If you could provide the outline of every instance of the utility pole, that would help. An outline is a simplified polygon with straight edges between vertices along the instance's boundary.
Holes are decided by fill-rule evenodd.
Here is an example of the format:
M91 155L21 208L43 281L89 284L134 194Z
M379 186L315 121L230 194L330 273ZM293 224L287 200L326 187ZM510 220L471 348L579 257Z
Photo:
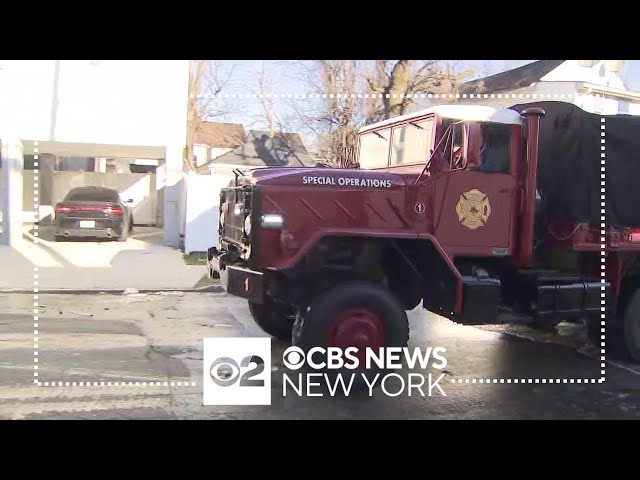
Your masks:
M59 86L60 60L55 60L52 100L50 122L50 127L49 140L54 142L55 138L56 128L58 107L59 101Z

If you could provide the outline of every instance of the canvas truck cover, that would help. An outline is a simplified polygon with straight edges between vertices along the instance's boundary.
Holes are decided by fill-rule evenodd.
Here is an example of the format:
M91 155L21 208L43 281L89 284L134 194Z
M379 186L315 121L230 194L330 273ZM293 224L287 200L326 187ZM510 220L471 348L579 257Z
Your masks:
M538 185L546 199L548 220L564 221L573 223L588 222L599 225L601 221L600 216L601 188L600 181L601 153L606 153L606 224L615 227L640 226L640 117L625 115L604 115L589 113L570 103L550 101L515 105L509 108L519 112L531 107L540 107L547 113L541 120L539 139ZM605 130L601 129L604 117ZM605 143L601 144L601 138L605 138Z

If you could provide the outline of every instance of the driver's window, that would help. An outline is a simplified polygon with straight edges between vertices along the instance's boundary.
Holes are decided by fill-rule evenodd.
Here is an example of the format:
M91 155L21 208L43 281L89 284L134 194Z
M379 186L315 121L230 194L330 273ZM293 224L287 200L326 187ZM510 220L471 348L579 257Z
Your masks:
M443 131L447 136L441 140L442 143L440 149L442 153L443 166L451 171L464 169L466 166L466 160L464 157L463 144L464 134L463 136L464 123L459 121L445 121L443 124Z
M494 123L486 123L481 125L481 131L480 165L472 169L489 173L509 173L509 169L511 130L509 125Z
M464 169L466 166L466 158L464 158L463 145L464 131L463 133L464 125L462 122L453 124L452 139L452 148L449 159L450 161L450 171Z

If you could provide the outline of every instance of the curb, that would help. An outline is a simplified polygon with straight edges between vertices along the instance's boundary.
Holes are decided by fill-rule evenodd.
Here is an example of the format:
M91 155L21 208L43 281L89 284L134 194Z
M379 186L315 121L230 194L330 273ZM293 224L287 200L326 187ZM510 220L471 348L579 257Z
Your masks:
M70 295L89 294L130 295L125 293L126 289L39 289L37 294L65 294ZM221 293L225 292L224 288L219 285L210 285L205 287L195 288L179 288L157 289L136 289L135 294L159 294L162 292L205 293ZM29 289L0 289L0 293L7 294L34 294L33 288Z

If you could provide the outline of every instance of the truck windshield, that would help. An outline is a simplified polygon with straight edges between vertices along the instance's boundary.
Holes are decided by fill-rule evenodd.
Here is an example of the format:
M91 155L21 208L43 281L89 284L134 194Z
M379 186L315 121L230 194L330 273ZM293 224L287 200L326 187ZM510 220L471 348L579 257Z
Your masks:
M390 166L424 164L428 161L433 140L433 133L432 129L433 121L431 119L399 125L393 128L392 136Z
M388 166L391 131L389 128L384 130L372 131L360 135L359 142L359 150L358 155L361 168L366 169L374 169L387 168Z
M433 119L425 119L397 125L384 129L367 132L361 135L359 139L359 162L362 169L377 169L407 165L425 164L428 160L433 146Z

